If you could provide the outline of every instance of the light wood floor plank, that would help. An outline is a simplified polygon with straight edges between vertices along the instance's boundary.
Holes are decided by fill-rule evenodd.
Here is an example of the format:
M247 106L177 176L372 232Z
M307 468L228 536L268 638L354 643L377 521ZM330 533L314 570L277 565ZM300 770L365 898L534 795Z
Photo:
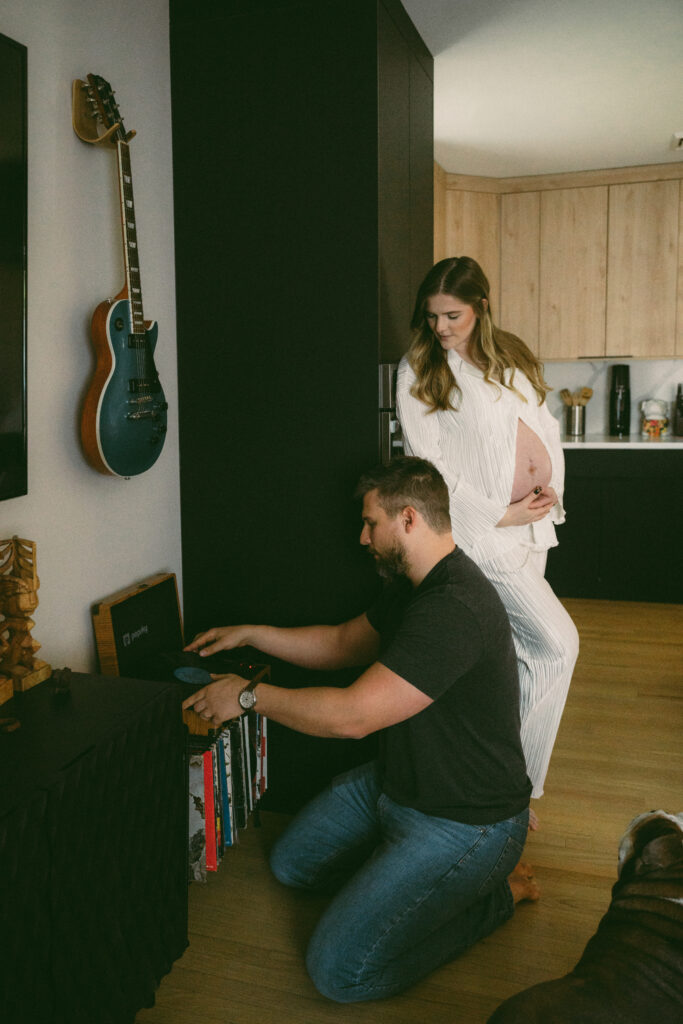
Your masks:
M542 827L530 835L524 857L534 864L543 898L537 903L520 905L513 919L488 938L402 996L377 1003L337 1006L317 995L305 972L302 953L324 903L281 888L269 874L266 861L268 847L287 821L285 815L263 814L263 827L248 829L205 886L193 884L189 891L191 946L160 985L155 1008L138 1013L137 1024L420 1024L483 1024L499 1003L523 987L564 974L574 966L607 907L616 873L618 843L628 823L640 812L658 808L676 812L683 810L683 606L599 601L566 600L565 605L577 624L581 639L581 651L542 799L533 802Z

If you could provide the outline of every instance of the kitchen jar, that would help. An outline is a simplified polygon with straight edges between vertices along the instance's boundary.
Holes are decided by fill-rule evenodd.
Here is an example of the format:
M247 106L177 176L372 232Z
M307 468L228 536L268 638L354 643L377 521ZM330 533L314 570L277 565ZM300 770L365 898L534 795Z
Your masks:
M641 436L655 439L668 435L669 418L668 413L668 401L657 399L648 399L642 401L640 405L641 415Z

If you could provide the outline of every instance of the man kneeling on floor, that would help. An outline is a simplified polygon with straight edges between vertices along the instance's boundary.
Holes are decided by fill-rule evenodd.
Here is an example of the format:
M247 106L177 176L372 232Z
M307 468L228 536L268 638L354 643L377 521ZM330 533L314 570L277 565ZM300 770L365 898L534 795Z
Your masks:
M370 665L351 686L286 689L260 682L255 688L236 675L221 676L183 703L217 725L253 706L275 722L314 736L359 738L379 732L378 760L338 777L294 818L272 850L271 867L280 882L300 889L335 892L310 941L305 964L319 992L340 1003L392 997L465 950L512 916L515 902L538 894L523 870L513 874L526 840L530 787L520 741L519 693L515 652L506 612L493 586L452 540L447 487L433 464L406 456L363 476L357 490L363 501L361 541L389 581L373 608L342 625L293 628L245 625L211 629L199 635L186 649L208 654L246 645L304 668L325 670Z

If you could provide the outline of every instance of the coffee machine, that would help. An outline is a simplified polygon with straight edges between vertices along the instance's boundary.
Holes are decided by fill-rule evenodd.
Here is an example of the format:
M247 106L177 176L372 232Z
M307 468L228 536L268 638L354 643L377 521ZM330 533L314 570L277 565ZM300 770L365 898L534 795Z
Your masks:
M612 365L611 370L611 385L609 405L609 432L611 436L626 436L630 433L631 413L630 386L630 369L628 365Z
M673 428L673 434L676 436L683 436L683 384L679 382L677 389L677 394L674 407Z

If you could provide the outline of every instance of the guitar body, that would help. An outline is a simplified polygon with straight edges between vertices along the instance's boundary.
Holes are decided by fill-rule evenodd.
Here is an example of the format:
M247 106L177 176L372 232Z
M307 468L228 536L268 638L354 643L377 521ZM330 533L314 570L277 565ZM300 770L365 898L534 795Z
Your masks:
M87 461L99 472L125 477L133 476L146 471L155 463L162 450L167 428L167 403L156 372L153 356L158 330L155 321L144 321L144 332L134 331L129 300L120 297L112 301L101 302L95 311L92 323L92 338L97 360L95 371L85 399L81 421L81 438Z

